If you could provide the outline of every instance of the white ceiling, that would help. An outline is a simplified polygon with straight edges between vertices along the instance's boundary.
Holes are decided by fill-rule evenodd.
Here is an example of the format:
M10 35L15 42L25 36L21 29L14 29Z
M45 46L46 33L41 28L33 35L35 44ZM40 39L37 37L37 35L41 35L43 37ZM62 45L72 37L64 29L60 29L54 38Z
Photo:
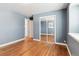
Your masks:
M34 14L42 13L45 12L58 10L66 8L68 5L67 3L0 3L0 9L7 9L5 8L10 9L12 10L20 13L26 16L28 16L28 17L33 15Z

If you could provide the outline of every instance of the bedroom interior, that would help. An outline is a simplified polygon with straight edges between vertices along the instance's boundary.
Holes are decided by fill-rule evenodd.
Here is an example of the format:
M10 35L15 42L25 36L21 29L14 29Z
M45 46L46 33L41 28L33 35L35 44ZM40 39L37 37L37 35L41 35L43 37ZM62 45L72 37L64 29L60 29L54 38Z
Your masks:
M0 2L0 56L79 56L79 51L78 53L79 47L78 49L79 45L79 39L78 41L79 33L78 35L79 31L79 22L78 18L79 20L78 14L79 16L79 4L73 3L33 3L29 4L25 3L27 4L19 3L3 3L1 4Z

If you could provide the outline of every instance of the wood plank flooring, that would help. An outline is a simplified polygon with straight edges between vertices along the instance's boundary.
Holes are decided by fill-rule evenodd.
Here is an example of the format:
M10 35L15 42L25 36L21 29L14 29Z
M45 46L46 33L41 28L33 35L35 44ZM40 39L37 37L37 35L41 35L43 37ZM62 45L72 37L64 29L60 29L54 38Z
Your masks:
M25 40L18 43L14 44L1 48L0 49L0 56L69 56L68 50L67 50L66 46L54 44L50 44L38 41L35 41L30 38L25 38Z
M55 42L54 35L41 35L41 41L43 42L54 43Z
M50 43L54 43L55 41L54 42L55 38L54 40L54 35L48 35L48 42Z

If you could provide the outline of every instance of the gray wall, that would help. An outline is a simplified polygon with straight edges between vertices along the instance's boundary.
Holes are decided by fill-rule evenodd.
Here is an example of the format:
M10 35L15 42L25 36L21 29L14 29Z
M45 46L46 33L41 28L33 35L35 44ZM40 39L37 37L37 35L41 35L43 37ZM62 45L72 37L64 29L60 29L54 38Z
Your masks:
M75 56L79 56L79 42L76 41L72 36L68 35L67 39L68 37L67 42L67 43L71 53L71 55Z
M79 33L79 6L73 6L69 8L69 32L72 33Z
M46 21L41 21L41 33L47 33L46 28L46 24L47 26Z
M68 18L69 29L68 27L69 33L79 33L79 5L77 6L78 5L73 5L71 8L71 3L68 9L69 19ZM78 53L79 49L79 42L76 41L72 36L68 35L67 36L67 43L71 53L71 55L78 56L79 56L79 51Z
M4 44L10 42L20 39L24 37L24 19L25 17L24 16L12 11L8 10L0 10L0 44Z
M61 43L62 41L63 43L65 38L66 40L67 27L66 29L67 25L66 27L67 23L67 10L65 9L62 10L54 11L38 14L34 15L33 18L34 16L33 27L33 38L35 39L39 39L39 23L40 17L50 15L56 15L56 41Z

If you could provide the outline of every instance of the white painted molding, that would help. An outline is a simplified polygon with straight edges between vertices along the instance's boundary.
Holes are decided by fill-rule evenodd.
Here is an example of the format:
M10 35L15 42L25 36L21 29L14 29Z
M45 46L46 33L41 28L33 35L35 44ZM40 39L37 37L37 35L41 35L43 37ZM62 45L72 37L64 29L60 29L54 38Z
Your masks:
M70 49L69 49L67 44L61 43L57 43L55 44L62 45L66 46L69 54L71 57L71 54Z
M41 41L38 39L33 39L33 40L37 41Z
M70 56L72 56L72 55L69 48L67 44L66 45L66 46Z
M0 48L3 47L13 44L15 44L16 43L24 40L24 38L14 41L7 43L0 45Z
M55 44L62 45L67 45L65 43L61 43L55 42Z
M54 44L62 45L66 46L69 54L71 57L71 53L69 48L67 44L63 43L59 43L57 42Z

